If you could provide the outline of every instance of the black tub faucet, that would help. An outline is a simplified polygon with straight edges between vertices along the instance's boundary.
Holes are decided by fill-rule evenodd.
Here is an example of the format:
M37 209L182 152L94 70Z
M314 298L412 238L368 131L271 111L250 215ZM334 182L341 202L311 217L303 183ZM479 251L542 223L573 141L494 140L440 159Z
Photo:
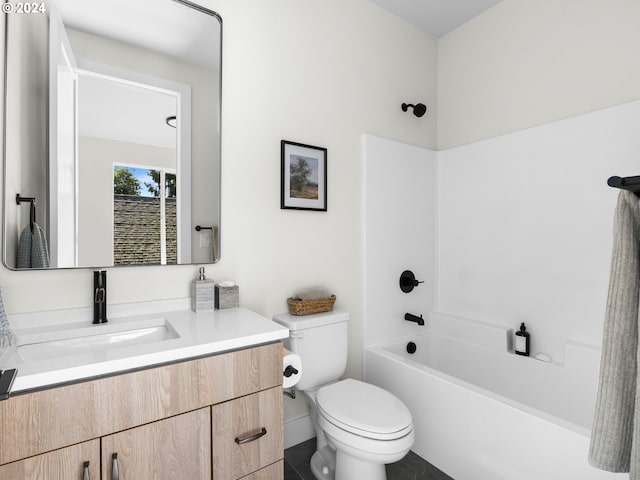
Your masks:
M424 320L421 314L419 317L410 313L405 313L404 319L408 321L416 322L419 326L424 326Z
M93 324L107 323L107 293L106 270L93 271L94 284L93 305Z

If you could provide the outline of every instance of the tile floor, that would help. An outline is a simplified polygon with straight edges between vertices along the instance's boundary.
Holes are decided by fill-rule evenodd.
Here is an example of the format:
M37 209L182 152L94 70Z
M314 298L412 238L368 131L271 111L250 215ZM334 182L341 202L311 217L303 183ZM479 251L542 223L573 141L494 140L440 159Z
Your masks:
M413 452L409 452L403 459L386 467L388 480L453 480L453 479L430 464ZM316 440L314 438L299 444L285 450L285 471L284 480L315 480L309 466L310 459L315 450Z

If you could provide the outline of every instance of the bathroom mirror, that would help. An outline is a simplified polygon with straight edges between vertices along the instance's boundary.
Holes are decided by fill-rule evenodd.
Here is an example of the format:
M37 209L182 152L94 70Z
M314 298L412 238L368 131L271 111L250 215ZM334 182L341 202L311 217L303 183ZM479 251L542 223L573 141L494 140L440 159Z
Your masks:
M184 0L53 0L29 4L5 3L5 61L4 264L11 269L68 268L92 268L128 265L198 264L215 262L219 259L220 203L221 18L214 12Z

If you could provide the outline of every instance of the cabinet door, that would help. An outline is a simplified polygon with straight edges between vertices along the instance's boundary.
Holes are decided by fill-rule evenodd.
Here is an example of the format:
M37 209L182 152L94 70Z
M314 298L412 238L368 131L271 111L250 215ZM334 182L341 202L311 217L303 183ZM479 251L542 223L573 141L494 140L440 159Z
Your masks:
M102 480L131 479L140 479L173 480L178 479L211 480L211 447L210 408L198 410L152 423L111 435L102 438L102 463L103 473Z
M279 461L247 476L241 478L240 480L282 480L284 477L284 460Z
M216 405L212 407L213 459L213 480L235 480L258 470L283 458L283 440L282 387L277 387Z
M64 448L0 466L0 479L43 480L55 480L59 479L72 480L100 480L100 444L98 439Z

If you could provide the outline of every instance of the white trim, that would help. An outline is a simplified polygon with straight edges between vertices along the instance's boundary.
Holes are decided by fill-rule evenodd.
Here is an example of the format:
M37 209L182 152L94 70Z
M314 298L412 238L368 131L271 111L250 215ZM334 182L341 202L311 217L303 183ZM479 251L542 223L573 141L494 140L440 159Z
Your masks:
M286 449L290 447L301 443L315 437L316 433L309 415L304 416L289 420L284 422L284 448Z
M64 25L57 9L53 7L50 13L49 46L49 162L48 183L49 189L47 206L48 218L45 227L48 231L50 266L58 268L78 266L78 205L77 152L77 64ZM62 66L71 83L67 84L71 92L71 96L65 97L68 103L64 104L64 108L60 108L60 74ZM73 124L70 130L66 130L67 135L74 134L73 142L59 142L61 127L60 118L61 112L67 113L66 120ZM71 209L71 217L67 212ZM59 213L67 211L66 215Z

